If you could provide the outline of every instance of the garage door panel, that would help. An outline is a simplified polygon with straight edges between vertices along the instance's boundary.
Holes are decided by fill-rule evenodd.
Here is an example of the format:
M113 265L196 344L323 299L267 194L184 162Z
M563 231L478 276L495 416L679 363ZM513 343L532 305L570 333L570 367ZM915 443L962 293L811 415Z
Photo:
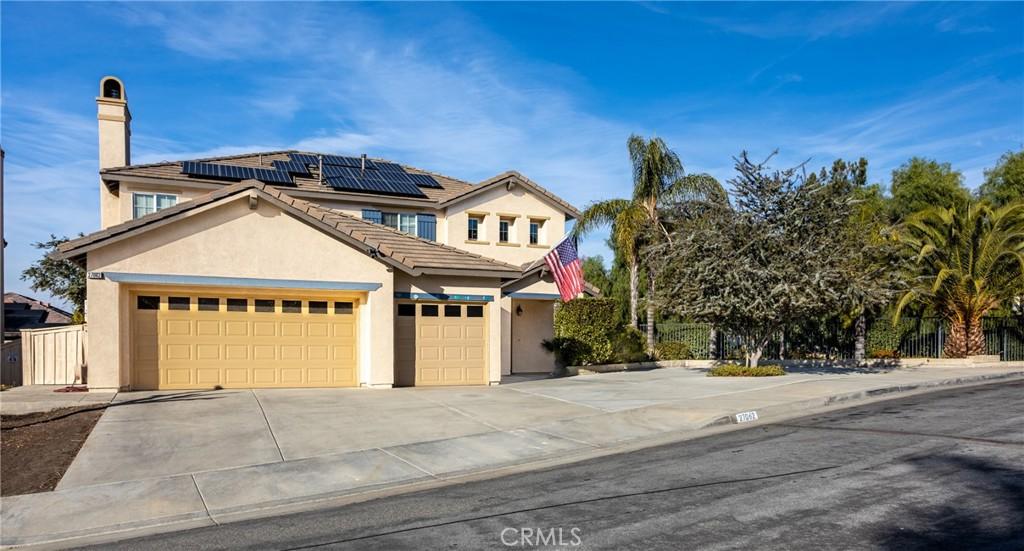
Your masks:
M177 320L174 319L166 321L165 334L171 336L189 336L191 333L191 322L188 320Z
M201 336L220 336L221 332L221 322L217 320L196 320L196 335Z
M132 386L137 389L233 387L358 386L357 315L359 302L349 298L342 301L348 305L336 314L331 307L324 311L322 299L272 299L273 309L269 309L266 301L259 305L254 297L244 298L244 293L234 293L216 298L214 293L197 294L181 291L169 295L165 293L155 301L147 294L140 291L138 301L133 294L131 346L133 369ZM167 296L190 297L187 308L169 310ZM200 297L217 300L218 309L201 308ZM295 301L302 305L299 312L291 311ZM238 299L245 300L244 308L237 305Z

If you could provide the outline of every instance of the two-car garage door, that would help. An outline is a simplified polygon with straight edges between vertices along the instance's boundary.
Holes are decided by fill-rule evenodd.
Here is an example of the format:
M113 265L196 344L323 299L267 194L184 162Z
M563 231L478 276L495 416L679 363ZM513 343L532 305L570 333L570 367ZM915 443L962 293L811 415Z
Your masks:
M131 301L133 389L154 389L290 387L345 387L358 385L357 337L358 299L351 297L333 297L315 298L299 296L234 293L225 294L182 292L133 293Z

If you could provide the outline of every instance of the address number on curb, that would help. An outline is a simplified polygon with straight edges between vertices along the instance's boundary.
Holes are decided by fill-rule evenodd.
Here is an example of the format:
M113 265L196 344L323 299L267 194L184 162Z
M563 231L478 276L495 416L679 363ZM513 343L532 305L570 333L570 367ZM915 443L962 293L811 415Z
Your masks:
M735 417L737 423L751 422L758 420L758 416L756 411L749 411L736 414Z

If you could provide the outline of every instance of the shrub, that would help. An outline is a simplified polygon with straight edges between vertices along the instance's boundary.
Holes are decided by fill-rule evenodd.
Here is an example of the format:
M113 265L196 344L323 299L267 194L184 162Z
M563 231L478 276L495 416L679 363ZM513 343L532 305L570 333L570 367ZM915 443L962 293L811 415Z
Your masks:
M646 338L644 334L635 328L627 326L619 329L614 338L613 347L614 361L618 363L632 363L648 361L650 358L646 351Z
M544 340L541 344L543 348L553 353L557 367L562 368L581 364L581 358L587 358L590 354L590 347L585 343L577 339L566 337L556 337L550 340Z
M900 359L900 353L898 350L881 348L879 349L873 349L869 351L868 356L869 358L878 359Z
M586 365L608 363L614 356L613 343L621 330L617 304L614 299L604 298L578 298L558 306L555 315L555 339L550 341L555 348L563 351L563 359L571 362L564 365ZM578 342L563 341L558 339L570 339Z
M672 341L674 342L661 342L656 344L655 353L658 360L684 360L693 359L694 357L688 344L684 342Z
M753 377L776 376L781 376L786 374L782 366L773 364L765 364L754 367L749 367L742 365L729 364L715 367L708 371L707 376L732 377Z

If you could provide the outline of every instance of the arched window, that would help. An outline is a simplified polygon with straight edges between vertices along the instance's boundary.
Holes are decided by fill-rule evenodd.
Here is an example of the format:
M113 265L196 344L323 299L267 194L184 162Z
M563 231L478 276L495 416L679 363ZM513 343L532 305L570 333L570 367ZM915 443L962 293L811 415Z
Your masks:
M123 99L122 88L120 83L116 79L109 78L103 82L103 92L102 94L104 98L119 99Z

